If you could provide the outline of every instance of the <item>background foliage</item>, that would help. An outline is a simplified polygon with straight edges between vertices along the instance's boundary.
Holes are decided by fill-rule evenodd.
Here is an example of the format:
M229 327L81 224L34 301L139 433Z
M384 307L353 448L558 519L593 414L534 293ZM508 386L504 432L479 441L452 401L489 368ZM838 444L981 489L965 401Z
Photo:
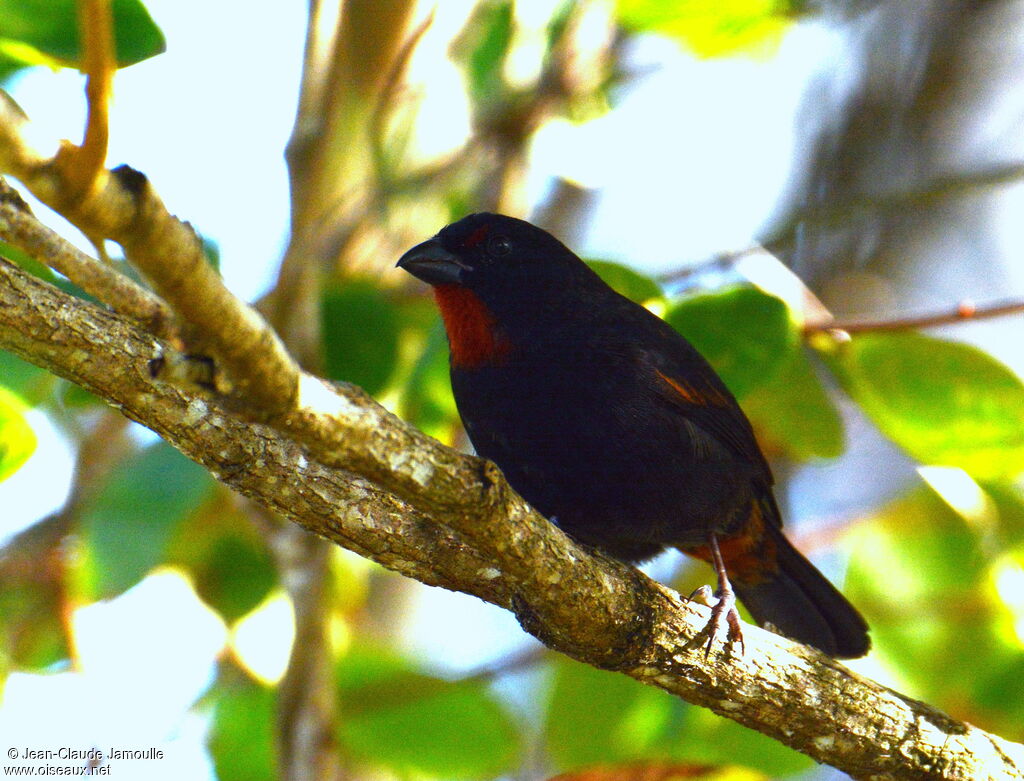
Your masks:
M662 315L708 357L743 404L776 468L780 494L810 522L789 527L802 547L826 563L871 624L874 650L861 668L912 695L1013 740L1024 740L1024 388L1019 374L992 355L1008 332L1020 343L1020 319L1008 318L966 344L960 325L939 333L871 327L830 330L811 288L838 317L870 316L883 325L910 304L955 311L956 295L1011 296L1014 279L978 230L962 238L957 256L921 247L949 248L950 215L969 213L982 226L992 189L1014 178L960 165L963 176L935 179L948 162L965 162L936 136L955 135L959 93L937 86L978 72L966 53L973 36L994 35L998 17L938 3L903 33L881 23L899 15L896 3L825 3L812 14L800 3L743 0L548 4L539 45L529 48L512 2L483 0L470 8L448 51L461 73L473 123L468 140L455 151L433 159L416 151L418 97L400 85L417 40L413 3L391 3L349 5L335 61L319 65L335 76L319 132L288 145L293 199L292 234L278 277L259 304L305 364L332 378L357 383L416 425L447 443L465 445L447 381L447 347L434 308L422 290L386 270L403 248L471 210L499 209L529 215L565 237L579 236L589 207L577 184L558 179L541 204L524 202L532 137L547 123L566 118L579 127L616 109L621 92L645 75L630 71L630 46L642 36L661 36L702 57L764 57L796 24L827 24L850 39L851 76L829 114L801 130L806 148L764 238L810 288L763 255L717 257L672 274L654 275L630 266L631 257L590 259L608 283ZM410 652L399 628L411 619L413 583L332 550L307 573L323 582L327 597L316 615L336 687L331 749L345 778L532 778L610 765L625 779L659 767L682 776L717 778L781 777L809 771L809 760L757 734L626 679L546 655L534 646L457 676ZM0 555L0 674L53 674L79 665L74 611L124 594L157 570L178 572L225 626L235 629L281 600L298 600L279 524L233 496L168 446L142 435L84 391L0 352L0 481L18 472L35 449L34 415L50 418L78 454L74 488L63 509L6 540ZM278 778L289 679L258 670L231 635L204 694L188 708L204 720L207 749L221 780ZM80 50L73 0L3 0L0 4L0 74L16 79L31 67L74 67ZM112 7L120 66L160 56L165 38L140 0L114 0ZM883 54L897 44L923 60L918 81L907 81ZM708 578L708 572L689 565L663 569L684 594ZM67 284L11 247L2 254L67 288ZM531 78L510 76L524 49L535 60ZM880 116L892 130L883 140L865 130ZM824 114L811 88L803 112ZM585 38L586 25L603 24L604 36ZM912 175L891 161L915 157ZM371 45L387 67L360 52ZM895 471L902 479L870 487Z

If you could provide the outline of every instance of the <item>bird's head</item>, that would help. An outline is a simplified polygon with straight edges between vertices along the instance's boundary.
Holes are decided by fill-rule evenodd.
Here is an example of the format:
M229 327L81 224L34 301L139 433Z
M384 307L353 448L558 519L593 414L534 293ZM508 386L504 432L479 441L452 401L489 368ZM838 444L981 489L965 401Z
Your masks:
M476 213L449 225L432 238L412 248L402 256L397 265L432 286L448 332L454 364L472 365L498 359L529 330L542 327L547 315L562 312L587 291L603 285L597 276L569 249L549 233L523 220L493 213Z

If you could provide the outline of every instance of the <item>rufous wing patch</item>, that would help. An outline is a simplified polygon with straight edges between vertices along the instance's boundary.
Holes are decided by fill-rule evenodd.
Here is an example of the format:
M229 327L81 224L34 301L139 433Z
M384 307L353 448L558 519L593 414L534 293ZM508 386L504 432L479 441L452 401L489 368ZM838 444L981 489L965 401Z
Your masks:
M660 371L655 370L660 379L666 383L682 399L688 403L700 406L728 406L729 400L718 389L708 386L699 390L693 385L683 380L674 379Z

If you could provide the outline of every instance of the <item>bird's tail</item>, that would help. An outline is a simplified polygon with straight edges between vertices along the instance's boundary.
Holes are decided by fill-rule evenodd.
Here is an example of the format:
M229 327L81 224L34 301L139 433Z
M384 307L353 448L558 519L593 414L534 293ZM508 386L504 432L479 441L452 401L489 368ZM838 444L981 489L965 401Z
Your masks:
M866 654L870 646L867 624L858 612L847 600L785 537L774 523L764 523L761 542L764 559L777 562L777 568L758 567L758 579L743 578L743 571L729 572L733 586L739 598L759 624L771 623L783 634L795 640L811 645L836 658L856 658Z

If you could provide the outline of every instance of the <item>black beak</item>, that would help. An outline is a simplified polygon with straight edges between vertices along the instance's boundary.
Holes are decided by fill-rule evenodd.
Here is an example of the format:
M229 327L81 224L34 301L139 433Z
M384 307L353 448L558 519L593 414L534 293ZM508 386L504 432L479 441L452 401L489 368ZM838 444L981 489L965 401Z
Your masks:
M433 238L410 249L398 261L397 265L419 279L432 285L451 284L459 284L463 282L463 274L469 267L455 255L444 248L437 239Z

